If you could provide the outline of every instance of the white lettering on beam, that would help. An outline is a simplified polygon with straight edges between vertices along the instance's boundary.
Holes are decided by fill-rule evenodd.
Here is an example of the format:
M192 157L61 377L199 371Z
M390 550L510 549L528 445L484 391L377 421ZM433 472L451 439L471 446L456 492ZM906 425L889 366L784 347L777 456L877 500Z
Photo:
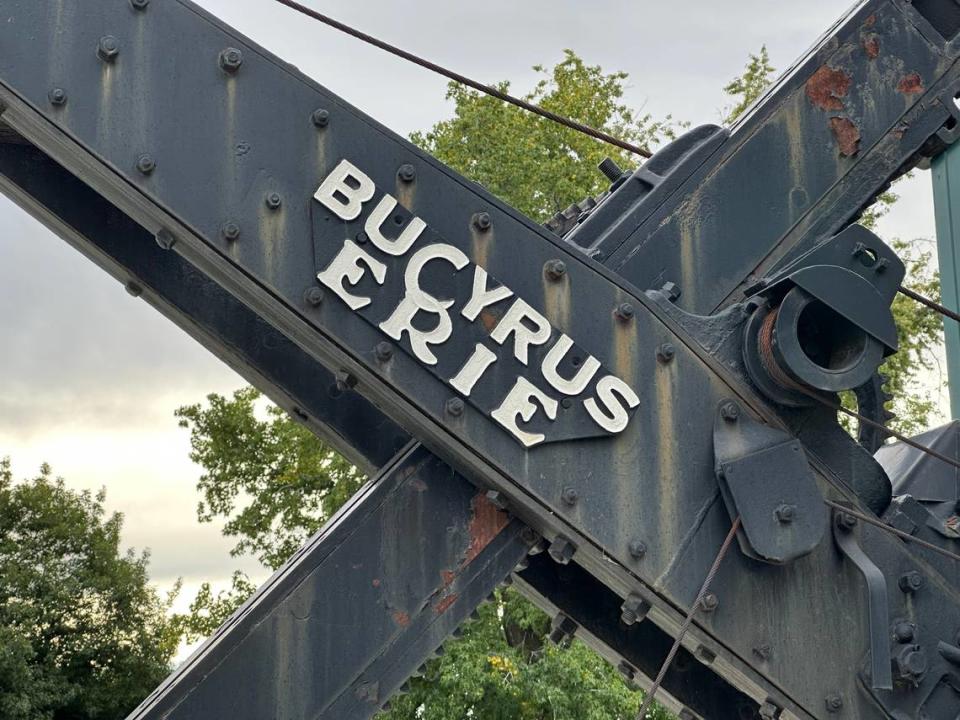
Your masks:
M343 220L348 221L356 219L362 211L362 204L372 198L376 189L374 182L365 174L344 158L337 166L325 179L314 195L316 199Z
M371 304L371 297L351 294L344 288L344 280L352 286L356 285L364 275L364 269L360 263L364 264L369 268L378 284L382 285L385 279L387 269L385 265L368 254L351 240L346 239L341 250L326 269L317 275L318 280L334 292L353 310L357 310Z
M525 423L531 420L539 408L532 400L538 400L547 417L552 421L556 419L558 406L558 402L545 394L523 377L518 377L516 383L499 407L491 413L492 417L504 427L526 447L531 447L544 441L545 435L538 433L530 433L520 429L517 422L519 416Z

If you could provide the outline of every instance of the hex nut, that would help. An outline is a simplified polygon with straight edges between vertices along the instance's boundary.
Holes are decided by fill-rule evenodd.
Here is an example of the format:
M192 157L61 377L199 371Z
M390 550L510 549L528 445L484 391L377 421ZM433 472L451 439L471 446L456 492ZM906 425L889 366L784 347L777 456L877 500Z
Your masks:
M658 361L665 364L670 362L674 359L676 352L675 346L671 343L667 342L660 345L657 350L657 357Z
M330 116L328 110L320 108L313 111L311 118L312 123L318 128L325 128L329 123Z
M477 212L472 219L472 223L475 229L481 232L486 232L492 227L492 220L488 212Z
M239 238L241 233L239 225L236 222L228 221L221 228L221 233L224 239L231 242L235 241Z
M629 321L635 316L635 310L633 305L625 302L619 305L616 310L617 318L623 321Z
M569 506L572 506L576 504L579 498L578 490L568 487L563 490L561 496L563 503Z
M564 565L568 564L575 554L576 549L568 539L562 536L558 536L550 545L548 549L548 553L553 560L559 564Z
M265 201L268 208L272 210L278 210L282 205L282 197L276 192L271 192L266 195Z
M150 154L144 154L139 156L136 163L136 167L139 172L144 175L149 175L156 169L156 161Z
M559 259L551 259L545 265L545 272L550 279L557 281L561 279L566 275L567 269L565 262Z
M924 584L924 578L918 571L909 571L901 576L898 581L898 584L900 588L904 593L911 594L916 592L922 588Z
M416 170L412 164L407 163L400 166L397 173L398 178L405 183L412 183L416 178Z
M838 693L829 694L825 699L826 710L831 713L837 713L843 708L843 697Z
M48 98L51 104L55 106L61 106L65 104L67 100L67 93L61 88L57 87L50 90L48 94Z
M176 238L167 229L161 229L156 233L155 238L158 246L165 250L169 250L173 248L176 242Z
M835 521L838 528L839 529L845 532L850 532L857 526L858 520L855 516L848 512L838 511L835 516Z
M711 592L705 594L701 599L700 606L703 611L708 613L713 612L719 607L719 600L716 594Z
M323 302L324 296L324 291L319 287L314 286L306 289L303 296L304 302L308 305L315 307L319 306Z
M723 419L729 422L735 422L739 418L740 410L739 405L733 401L725 401L720 408L720 414Z
M118 56L120 46L117 38L111 35L107 35L100 38L98 44L97 53L101 60L105 62L111 62Z
M220 52L218 61L221 69L228 74L234 74L239 71L243 63L243 55L241 50L232 47L228 47Z
M136 10L145 10L149 4L150 0L130 0L131 6Z
M391 344L385 341L382 341L377 344L374 350L376 359L381 362L385 362L391 359L393 355L393 348Z
M643 558L647 552L647 548L646 544L639 540L632 540L628 546L628 551L632 558L638 560Z
M775 515L778 522L782 524L790 524L796 519L797 509L795 505L785 503L777 507L775 511Z
M453 417L459 417L463 415L465 408L465 404L463 400L458 397L447 399L445 406L446 413Z
M670 302L675 302L682 295L680 288L674 283L668 281L661 286L660 292L665 295Z

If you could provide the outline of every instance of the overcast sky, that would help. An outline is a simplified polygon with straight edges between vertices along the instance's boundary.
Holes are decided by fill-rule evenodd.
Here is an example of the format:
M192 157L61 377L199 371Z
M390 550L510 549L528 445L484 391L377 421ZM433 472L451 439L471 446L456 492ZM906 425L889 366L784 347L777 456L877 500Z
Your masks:
M243 382L181 332L6 200L0 198L0 423L0 455L11 455L17 476L27 476L45 460L74 487L108 488L108 506L126 514L125 540L130 546L153 549L152 576L163 587L183 575L189 595L200 580L226 578L235 567L256 568L229 557L217 527L195 523L197 469L188 461L188 438L172 417L176 406L201 400L209 391L230 392ZM767 44L773 64L781 70L807 49L846 7L835 0L811 0L801 3L772 0L687 0L673 3L553 0L484 0L480 2L356 0L305 0L309 5L421 55L485 82L509 79L518 94L534 83L533 64L553 65L569 47L593 64L630 73L627 104L659 117L667 114L694 123L717 122L727 101L720 88L743 69L747 53ZM407 134L450 116L443 79L309 20L269 0L200 0L200 4L397 132ZM898 188L904 198L880 228L885 237L934 237L929 173L921 172Z

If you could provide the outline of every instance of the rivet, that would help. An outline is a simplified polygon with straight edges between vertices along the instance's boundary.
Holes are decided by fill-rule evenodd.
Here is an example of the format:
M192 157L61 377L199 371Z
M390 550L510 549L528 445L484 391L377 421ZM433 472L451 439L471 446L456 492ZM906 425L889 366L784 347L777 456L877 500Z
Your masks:
M737 403L733 401L725 401L721 406L720 411L721 417L728 422L736 422L740 413L740 409Z
M579 496L577 490L573 488L565 488L562 493L561 497L564 504L571 506L575 505L577 503Z
M231 242L236 241L239 237L241 232L238 223L231 221L227 221L221 228L221 233L224 239Z
M569 398L563 398L561 401L561 405L563 409L570 409L573 405L573 400Z
M416 177L416 170L412 164L402 164L398 170L397 175L402 182L409 183L413 182Z
M243 63L243 55L240 49L229 47L219 53L219 66L226 74L234 74L239 70Z
M552 259L547 262L544 267L547 276L553 280L557 281L563 278L566 274L567 270L565 262L559 259Z
M393 355L393 348L391 344L385 341L382 341L376 345L374 351L376 359L381 362L385 362L391 359Z
M633 318L635 314L635 310L633 305L629 303L622 303L617 307L616 312L617 318L623 321L628 321Z
M141 174L148 175L154 171L156 167L156 162L152 156L148 154L143 154L138 157L136 164L136 168Z
M324 297L324 291L319 287L313 286L305 289L303 296L304 302L308 305L316 307L322 304Z
M628 550L631 557L638 560L643 558L647 552L647 548L646 544L638 540L634 540L629 543Z
M480 232L486 232L492 227L492 221L490 215L486 212L480 212L473 215L472 221L473 226Z
M842 696L838 693L829 694L825 699L826 710L830 713L837 713L843 708L843 701Z
M458 397L447 399L445 406L446 413L453 417L460 417L463 413L465 409L464 401Z
M910 622L898 622L894 628L894 637L896 641L901 644L912 642L915 635L915 628Z
M364 244L368 241L368 237L366 233L361 231L355 235L355 241L359 244Z
M50 90L48 94L48 98L51 104L55 106L61 106L65 104L67 100L67 95L64 89L58 87Z
M715 611L719 605L719 600L716 594L711 592L706 594L701 598L700 605L701 609L705 612L710 613Z
M671 343L667 342L662 344L658 347L656 355L659 362L665 364L671 362L674 358L676 353L675 346Z
M104 62L111 62L115 59L119 52L119 42L115 36L107 35L100 38L98 43L97 54Z
M168 230L162 229L156 233L155 238L158 245L165 250L169 250L173 248L176 242L176 238Z
M316 109L311 116L311 120L314 125L319 128L326 128L329 122L329 112L325 109Z
M131 6L136 10L145 10L149 4L150 0L130 0Z
M278 192L272 192L267 194L265 201L268 208L272 210L278 210L282 205L282 198Z

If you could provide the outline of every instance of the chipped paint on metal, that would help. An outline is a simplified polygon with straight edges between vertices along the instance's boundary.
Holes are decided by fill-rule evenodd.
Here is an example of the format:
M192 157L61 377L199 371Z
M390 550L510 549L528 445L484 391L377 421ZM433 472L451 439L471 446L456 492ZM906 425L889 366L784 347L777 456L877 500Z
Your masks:
M838 146L841 155L847 157L857 154L861 137L860 129L849 119L841 117L831 117L829 123L830 127Z
M408 613L399 610L395 610L392 614L392 618L397 625L401 627L407 627L410 623L410 617Z
M872 60L877 58L879 56L880 48L880 41L877 35L873 33L863 36L861 43L864 50L868 58Z
M490 502L486 495L481 493L476 495L471 502L471 518L468 529L470 540L470 544L464 557L464 565L471 563L487 545L505 528L508 522L508 515Z
M824 65L815 72L807 82L805 88L807 97L815 106L825 110L842 110L844 106L843 98L847 96L851 83L851 78L846 72Z
M445 570L441 572L441 576L443 580L443 588L449 587L452 584L456 577L456 573L449 570Z
M434 610L437 615L440 615L446 612L456 601L459 596L457 593L452 593L441 598L434 606Z
M908 95L923 93L925 89L923 83L921 76L917 73L910 73L901 79L897 86L898 92Z

